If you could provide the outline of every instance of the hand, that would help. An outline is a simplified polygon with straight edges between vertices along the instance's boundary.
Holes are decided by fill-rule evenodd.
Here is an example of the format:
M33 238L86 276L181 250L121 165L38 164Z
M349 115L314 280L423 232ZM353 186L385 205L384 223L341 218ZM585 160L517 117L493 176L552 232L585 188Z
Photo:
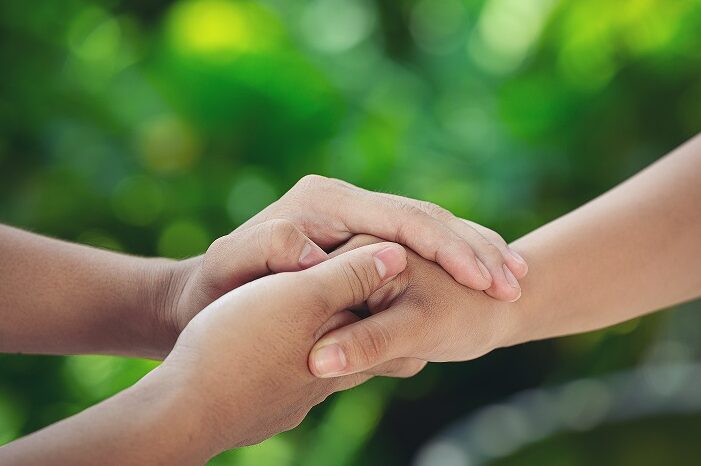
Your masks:
M499 300L514 301L521 295L518 280L527 274L527 265L519 255L510 249L498 234L477 224L459 219L448 211L432 203L404 198L399 196L367 191L342 181L309 174L303 178L280 199L242 225L241 230L273 218L289 220L318 245L325 249L337 247L356 234L367 234L405 245L424 258L437 263L459 283L477 290L485 290L487 294Z
M214 241L204 255L183 261L170 263L165 270L170 276L155 307L158 311L157 320L170 336L170 346L192 318L205 307L226 293L256 279L274 273L300 271L327 259L326 253L288 220L274 219L250 226L239 228L233 232Z
M213 453L229 448L258 442L278 432L289 429L300 423L310 409L334 392L352 387L368 379L367 374L331 379L318 379L311 374L307 366L308 352L318 337L335 324L329 318L350 307L364 302L368 296L402 271L406 265L406 253L401 246L389 242L359 248L336 257L305 271L272 275L244 285L220 298L197 315L182 332L173 350L158 370L172 375L172 384L193 390L191 398L201 400L207 431L215 446Z
M460 361L473 359L503 345L511 331L511 315L509 307L516 305L497 302L478 292L459 285L439 267L408 251L408 267L391 282L370 296L366 304L372 316L329 332L317 342L309 356L309 368L318 377L333 377L371 370L378 365L386 365L398 358L415 358L426 361ZM339 252L375 242L376 238L362 235L352 239Z
M517 280L527 275L527 265L519 255L510 249L498 234L480 225L457 218L444 209L430 203L384 194L366 191L344 182L311 175L302 179L284 196L231 233L216 240L204 255L181 262L170 262L158 268L159 274L167 276L167 280L157 279L152 287L156 326L164 330L165 354L187 323L203 308L227 292L250 281L272 273L303 270L327 259L327 254L319 247L328 248L338 246L356 233L366 233L409 246L425 258L437 262L459 282L472 288L485 291L492 297L510 301L518 299L521 292Z

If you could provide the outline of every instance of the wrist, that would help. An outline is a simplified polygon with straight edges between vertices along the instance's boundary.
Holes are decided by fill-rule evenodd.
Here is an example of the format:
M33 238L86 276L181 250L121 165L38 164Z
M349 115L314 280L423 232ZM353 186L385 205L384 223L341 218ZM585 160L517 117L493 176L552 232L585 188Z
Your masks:
M495 310L494 314L502 316L498 340L498 347L508 347L513 346L533 340L533 326L539 324L534 319L530 309L538 306L534 301L539 297L538 288L534 283L538 273L537 267L532 267L528 275L520 281L522 292L521 297L516 301L511 303L505 302L499 302ZM533 263L527 252L517 245L510 245L516 248L518 253L522 256L527 258L529 265Z
M142 327L147 330L143 332L144 341L143 346L146 352L145 356L163 360L173 347L180 332L177 322L177 307L190 271L189 261L178 261L160 258L143 259L137 275L138 298L138 308L135 312L139 314Z
M187 409L193 424L197 426L204 452L210 458L226 450L256 443L248 441L249 429L252 423L247 408L253 401L249 395L242 394L237 385L231 385L222 374L215 357L207 356L199 349L185 342L185 345L175 347L158 369L161 373L155 374L164 382L165 386L178 386L181 390L181 399L187 403Z
M182 464L204 464L223 450L214 446L218 444L218 434L212 427L210 411L206 405L207 399L198 388L198 382L193 378L194 374L183 371L175 365L165 363L153 370L127 391L129 395L140 408L140 423L144 430L143 434L146 438L155 431L159 450L163 451L164 459Z
M526 341L524 338L523 308L521 302L524 298L522 293L522 297L516 302L511 303L505 302L494 303L494 309L490 309L491 315L495 316L496 322L494 325L492 349L504 348L517 345Z

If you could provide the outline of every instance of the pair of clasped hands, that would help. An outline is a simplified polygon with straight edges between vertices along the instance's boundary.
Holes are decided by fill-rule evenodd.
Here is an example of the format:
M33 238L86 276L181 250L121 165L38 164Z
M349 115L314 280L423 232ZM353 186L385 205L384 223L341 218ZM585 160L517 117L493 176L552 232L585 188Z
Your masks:
M433 204L363 190L341 181L314 176L305 177L283 197L230 234L215 241L204 255L183 261L135 257L59 241L0 225L0 352L55 354L117 354L165 359L163 363L131 387L77 415L0 448L0 463L9 465L62 464L201 464L225 449L255 443L298 424L315 404L337 391L353 387L376 375L406 377L418 373L428 361L456 361L474 359L492 350L534 340L594 330L701 297L701 183L701 137L696 137L633 177L581 207L516 240L510 248L494 231L461 219ZM525 262L513 247L526 256L531 266L530 276ZM528 290L521 298L521 283Z
M485 300L515 301L522 295L518 280L527 274L527 263L492 230L456 217L434 204L366 191L338 180L309 175L273 204L228 235L216 240L203 256L179 263L172 273L171 296L163 316L178 342L157 371L170 377L173 384L195 391L203 413L210 413L202 424L218 441L209 454L237 446L252 444L299 424L311 408L335 392L353 387L376 375L406 377L416 374L430 361L451 361L473 359L501 345L498 339L504 332L498 315L485 315L482 309L465 307L466 295L484 295ZM360 320L358 310L370 315Z

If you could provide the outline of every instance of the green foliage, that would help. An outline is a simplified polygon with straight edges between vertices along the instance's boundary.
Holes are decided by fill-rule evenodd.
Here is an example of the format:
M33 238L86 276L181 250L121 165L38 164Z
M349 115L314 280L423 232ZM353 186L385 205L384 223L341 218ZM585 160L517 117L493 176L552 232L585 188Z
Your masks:
M697 1L413 0L310 0L306 1L194 0L140 2L132 0L5 1L0 4L0 220L47 234L133 253L184 257L198 253L288 189L302 175L314 172L342 178L362 186L430 200L514 238L581 204L631 174L697 132L701 124L701 6ZM643 356L666 321L666 316L624 328L499 352L475 363L429 368L413 380L390 383L381 380L333 397L298 429L257 446L221 455L212 464L406 464L417 447L446 423L520 389L631 366ZM120 358L2 356L0 360L0 441L6 441L72 414L134 382L154 364ZM622 448L632 438L621 433Z

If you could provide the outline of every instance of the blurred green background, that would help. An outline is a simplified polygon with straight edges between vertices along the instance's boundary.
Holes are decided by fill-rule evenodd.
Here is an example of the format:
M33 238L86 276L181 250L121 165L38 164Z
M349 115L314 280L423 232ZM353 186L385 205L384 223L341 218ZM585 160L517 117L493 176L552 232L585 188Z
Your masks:
M513 239L570 210L616 184L698 132L701 127L701 2L689 0L569 1L545 0L317 0L307 1L161 0L41 1L0 1L0 221L41 233L136 254L184 257L197 254L282 194L305 173L321 173L363 186L436 202L462 216L484 224ZM525 389L552 386L581 377L594 378L653 362L662 364L693 361L700 356L701 328L698 305L632 322L604 331L498 351L471 363L431 365L413 380L375 380L353 391L333 396L297 429L254 447L226 453L211 462L216 465L405 465L443 427ZM53 357L0 355L0 442L9 441L78 411L126 387L156 365L152 362L99 356ZM623 457L640 464L690 464L637 453L642 437L655 452L673 449L679 458L700 454L701 417L683 412L680 417L601 426L591 425L574 436L556 437L530 451L504 452L503 464L620 464ZM597 438L614 444L619 456L608 454ZM682 436L675 424L696 431L696 436Z

